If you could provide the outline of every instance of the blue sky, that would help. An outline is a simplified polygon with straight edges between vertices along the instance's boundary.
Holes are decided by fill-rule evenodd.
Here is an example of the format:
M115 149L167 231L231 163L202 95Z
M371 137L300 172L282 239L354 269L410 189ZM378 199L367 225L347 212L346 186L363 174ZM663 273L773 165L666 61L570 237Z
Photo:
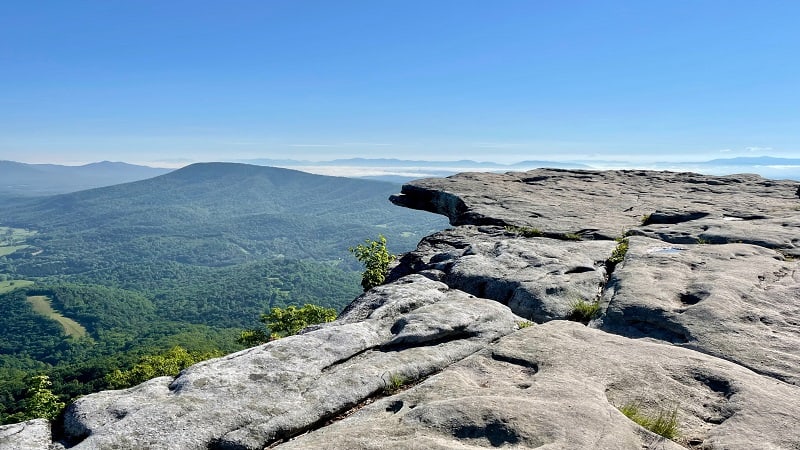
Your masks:
M349 157L385 157L444 160L463 158L507 162L529 159L618 159L630 161L690 160L761 155L800 157L800 2L786 1L359 1L166 1L35 1L11 0L0 3L0 160L70 163L110 160L160 164L253 158L327 159Z

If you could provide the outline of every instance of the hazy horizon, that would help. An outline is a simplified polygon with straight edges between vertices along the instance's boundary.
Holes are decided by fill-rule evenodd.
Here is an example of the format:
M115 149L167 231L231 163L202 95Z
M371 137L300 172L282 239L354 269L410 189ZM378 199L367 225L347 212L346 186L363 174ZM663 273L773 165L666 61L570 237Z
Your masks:
M194 163L228 162L288 168L318 175L339 176L355 178L410 179L446 176L461 172L479 171L500 172L526 170L543 167L570 168L595 170L638 169L683 172L693 172L714 175L727 175L741 173L755 173L767 178L800 180L800 158L781 160L762 155L758 157L721 158L715 160L693 161L655 161L634 163L625 161L593 160L559 161L560 160L540 161L547 164L526 164L522 161L508 164L491 161L457 160L444 161L428 160L405 160L398 158L387 158L371 160L360 158L356 160L348 159L316 161L302 160L269 160L265 159L202 161L171 166L173 167L145 165L149 167L172 169L179 169ZM130 162L102 160L86 163L82 165L106 162L131 164Z

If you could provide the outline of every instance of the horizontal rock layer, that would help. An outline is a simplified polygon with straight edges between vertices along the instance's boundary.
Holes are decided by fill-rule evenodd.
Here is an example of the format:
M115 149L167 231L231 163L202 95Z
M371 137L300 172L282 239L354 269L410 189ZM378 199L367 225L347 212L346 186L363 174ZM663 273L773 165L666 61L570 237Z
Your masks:
M662 172L538 170L524 173L460 175L408 183L393 202L446 215L455 227L427 237L393 266L386 283L357 298L334 323L312 327L301 334L193 366L174 378L158 378L128 390L102 392L79 399L65 414L62 445L78 449L445 448L623 448L800 449L800 262L800 203L795 182L766 180L752 175L720 177ZM655 434L624 416L618 408L633 405L645 416L674 415L678 433L671 441ZM599 311L591 317L575 313L579 306L596 305ZM0 430L0 446L15 442L7 427Z

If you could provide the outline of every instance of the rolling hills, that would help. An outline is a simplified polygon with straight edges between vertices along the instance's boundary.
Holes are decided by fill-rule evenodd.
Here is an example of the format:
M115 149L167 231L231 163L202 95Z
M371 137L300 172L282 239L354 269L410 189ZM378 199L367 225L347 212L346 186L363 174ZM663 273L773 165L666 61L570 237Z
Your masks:
M77 166L68 166L52 164L29 164L11 161L0 161L0 196L23 197L59 194L151 178L171 171L171 169L155 168L119 162L104 161Z

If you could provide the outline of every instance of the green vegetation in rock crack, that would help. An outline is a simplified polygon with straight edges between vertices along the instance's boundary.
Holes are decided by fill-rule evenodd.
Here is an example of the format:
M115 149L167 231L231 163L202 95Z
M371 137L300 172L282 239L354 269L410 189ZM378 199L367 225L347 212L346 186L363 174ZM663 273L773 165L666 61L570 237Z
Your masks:
M404 387L410 381L401 375L394 373L388 373L388 378L386 378L387 372L381 377L384 383L383 391L385 395L392 395L396 393Z
M65 406L64 402L59 401L58 397L50 390L52 383L47 375L37 375L32 377L28 380L27 395L24 401L24 411L15 418L23 421L38 418L53 420L60 415Z
M641 225L648 225L651 217L651 214L644 214L641 218Z
M524 321L519 321L516 323L517 329L522 329L530 327L534 325L534 323L530 321L526 320Z
M386 239L383 235L379 235L377 240L366 239L364 244L349 248L349 251L363 264L365 269L362 275L362 280L361 284L365 292L374 287L382 284L385 280L389 264L397 257L388 251L386 244Z
M710 241L703 238L697 238L696 240L696 244L701 245L705 245L710 244Z
M599 302L593 301L587 301L581 298L574 301L570 304L571 307L571 311L567 319L573 321L580 322L586 324L598 315L600 311L600 306Z
M628 403L618 408L624 415L634 422L646 429L665 438L673 440L679 436L678 427L677 408L667 409L662 409L653 415L642 413L638 403Z
M505 229L507 232L511 233L525 237L541 237L545 234L540 230L536 228L524 226L506 226Z
M611 256L608 260L608 263L615 265L623 261L626 255L629 248L629 242L627 238L623 237L616 239L617 245L613 251Z
M579 241L583 239L581 235L573 233L566 233L562 235L563 240Z
M327 308L311 304L307 304L302 307L290 306L286 308L273 308L266 314L261 315L260 321L264 323L269 331L269 335L264 329L250 329L242 332L238 342L245 345L253 346L262 344L266 342L295 334L307 326L334 321L337 316L336 310L332 308Z
M199 362L216 357L222 356L222 352L189 352L181 346L176 346L171 349L160 354L143 356L131 369L123 371L117 369L106 375L106 380L110 389L121 389L131 387L156 377L165 376L175 377L184 369Z

